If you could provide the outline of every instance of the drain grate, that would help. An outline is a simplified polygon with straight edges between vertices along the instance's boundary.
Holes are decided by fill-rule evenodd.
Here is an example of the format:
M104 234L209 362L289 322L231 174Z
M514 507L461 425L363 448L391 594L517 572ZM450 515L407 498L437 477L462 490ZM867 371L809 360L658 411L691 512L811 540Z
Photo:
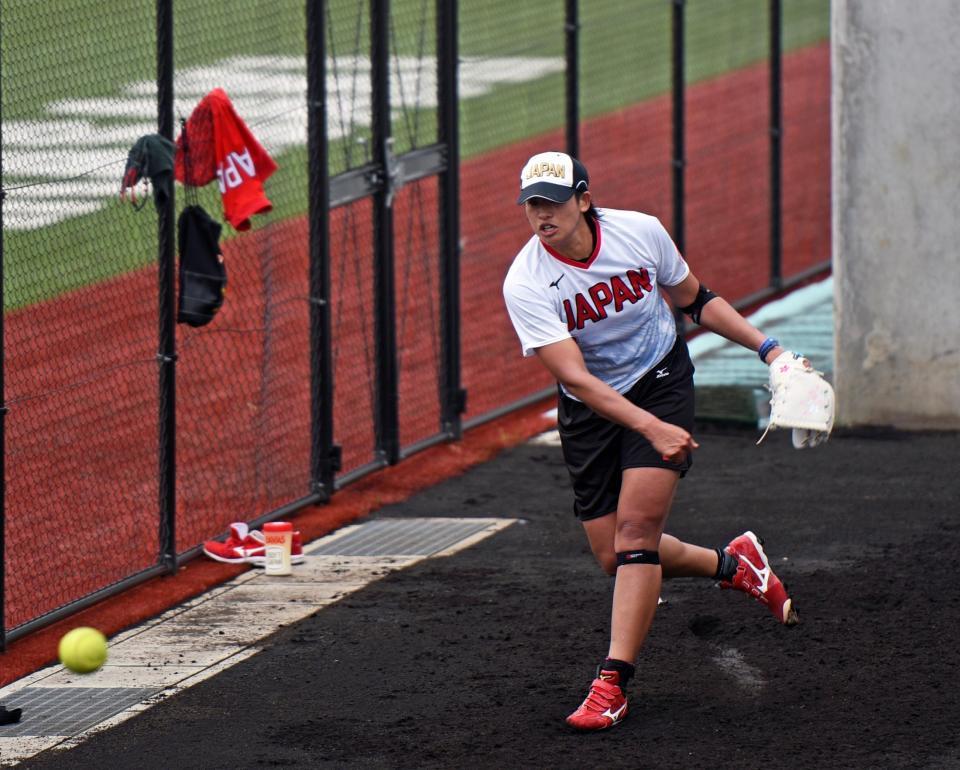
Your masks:
M377 519L360 525L354 530L326 543L321 542L317 547L306 549L307 553L318 555L357 556L428 556L443 550L487 528L491 520L418 518L420 519Z
M72 736L92 727L159 692L158 688L140 688L26 687L16 692L4 705L8 708L22 708L23 712L20 723L0 727L0 737Z

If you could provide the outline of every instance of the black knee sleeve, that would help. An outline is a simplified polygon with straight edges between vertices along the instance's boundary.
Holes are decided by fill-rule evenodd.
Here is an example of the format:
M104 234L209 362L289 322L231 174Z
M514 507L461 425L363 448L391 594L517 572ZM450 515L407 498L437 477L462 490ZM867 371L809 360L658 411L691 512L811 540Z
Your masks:
M633 551L616 552L617 567L629 564L647 564L660 565L659 551L655 550L631 550Z

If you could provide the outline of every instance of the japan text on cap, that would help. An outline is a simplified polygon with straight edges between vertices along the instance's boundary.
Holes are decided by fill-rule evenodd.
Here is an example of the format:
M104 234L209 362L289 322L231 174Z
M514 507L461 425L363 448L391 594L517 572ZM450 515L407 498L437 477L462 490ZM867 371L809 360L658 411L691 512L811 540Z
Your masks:
M579 161L564 153L556 152L544 152L532 156L523 167L520 178L521 190L517 203L521 204L530 199L537 197L560 203L567 201L577 191L581 192L588 189L589 178L586 169Z

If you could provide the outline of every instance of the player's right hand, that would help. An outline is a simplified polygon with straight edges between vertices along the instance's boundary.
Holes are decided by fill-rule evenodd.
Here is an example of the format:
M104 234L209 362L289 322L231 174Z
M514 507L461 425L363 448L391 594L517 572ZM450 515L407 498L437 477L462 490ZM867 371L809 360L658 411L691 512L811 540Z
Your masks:
M648 434L647 438L665 461L673 463L681 463L686 459L688 452L698 449L699 445L688 431L678 426L662 421L657 421Z

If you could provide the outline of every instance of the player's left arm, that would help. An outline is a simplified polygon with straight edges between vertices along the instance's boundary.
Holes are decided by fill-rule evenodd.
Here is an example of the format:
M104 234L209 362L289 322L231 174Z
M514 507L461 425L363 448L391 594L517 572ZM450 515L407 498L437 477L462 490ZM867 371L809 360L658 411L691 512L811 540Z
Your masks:
M723 298L713 294L703 286L693 273L689 272L684 280L673 286L663 287L675 306L692 317L701 326L756 353L766 339L764 334L750 323ZM776 346L767 351L764 361L770 363L785 350L780 346Z
M703 287L691 272L679 284L663 287L677 307L689 315L702 326L752 351L764 350L763 361L769 365L771 400L771 411L767 429L760 440L773 428L791 428L794 448L814 447L826 440L831 433L834 421L835 397L833 389L812 366L809 361L798 354L786 351L772 340L768 342L763 333L746 320L727 302Z

